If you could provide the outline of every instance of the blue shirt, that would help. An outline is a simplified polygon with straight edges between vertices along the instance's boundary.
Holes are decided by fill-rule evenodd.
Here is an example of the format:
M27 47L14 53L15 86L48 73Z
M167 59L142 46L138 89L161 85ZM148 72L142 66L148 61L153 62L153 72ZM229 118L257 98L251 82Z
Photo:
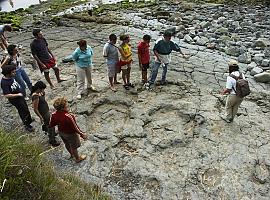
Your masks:
M88 45L85 51L81 51L81 49L79 47L73 52L72 57L75 62L76 63L77 67L84 68L93 66L92 65L92 61L93 51L91 47L89 46Z

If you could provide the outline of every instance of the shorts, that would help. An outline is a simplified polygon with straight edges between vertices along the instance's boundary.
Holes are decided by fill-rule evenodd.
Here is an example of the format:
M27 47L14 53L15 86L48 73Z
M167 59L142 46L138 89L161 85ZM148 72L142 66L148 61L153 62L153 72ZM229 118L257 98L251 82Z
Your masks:
M108 77L114 77L116 73L116 64L107 64L108 73Z
M148 63L146 64L142 64L142 71L147 71L147 70L150 66L150 64Z
M43 62L46 66L48 68L44 69L40 67L42 66L39 66L41 72L47 72L48 73L51 67L52 68L57 68L57 65L55 59L52 57L51 59L45 62Z
M81 146L81 144L79 136L77 133L68 133L70 134L59 132L59 135L62 139L65 144L66 145L67 145L73 148L74 149L76 149Z

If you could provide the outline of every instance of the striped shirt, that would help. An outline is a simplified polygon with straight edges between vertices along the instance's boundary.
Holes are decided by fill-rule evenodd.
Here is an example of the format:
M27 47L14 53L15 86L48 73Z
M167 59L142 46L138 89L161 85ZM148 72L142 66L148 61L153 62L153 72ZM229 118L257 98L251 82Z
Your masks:
M57 111L53 113L52 114L50 122L49 127L53 127L57 125L58 127L58 131L63 133L70 134L78 133L79 135L84 134L80 129L76 122L75 117L75 116L71 114L66 111Z

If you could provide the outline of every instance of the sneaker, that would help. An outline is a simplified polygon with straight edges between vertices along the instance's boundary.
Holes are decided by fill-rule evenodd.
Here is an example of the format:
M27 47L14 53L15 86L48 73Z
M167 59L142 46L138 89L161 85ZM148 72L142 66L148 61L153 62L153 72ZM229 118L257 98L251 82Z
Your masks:
M86 89L96 92L94 91L97 91L95 87L91 86Z
M81 96L83 95L79 94L75 97L79 100L83 97Z
M144 86L146 89L146 90L150 90L151 88L151 84L149 83L145 83Z
M25 126L25 130L29 132L34 132L34 128L30 125L26 125L28 126Z

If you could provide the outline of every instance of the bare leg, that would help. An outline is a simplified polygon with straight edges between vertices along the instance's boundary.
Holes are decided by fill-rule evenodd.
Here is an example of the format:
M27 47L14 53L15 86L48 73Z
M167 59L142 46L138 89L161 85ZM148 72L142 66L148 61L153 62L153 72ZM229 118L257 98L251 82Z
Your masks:
M51 81L49 74L49 72L44 72L44 75L46 80L49 84L51 88L54 88L54 86Z
M145 84L147 81L147 71L142 71L142 79Z
M122 72L122 78L125 86L126 84L127 86L127 77L126 79L127 75L127 69L123 69Z
M53 69L58 82L58 83L62 81L60 78L60 72L59 68L55 67Z
M75 157L75 155L73 153L72 149L69 144L65 144L65 146L67 150L70 154L70 157Z
M126 76L127 85L128 84L130 83L130 77L131 67L129 63Z

